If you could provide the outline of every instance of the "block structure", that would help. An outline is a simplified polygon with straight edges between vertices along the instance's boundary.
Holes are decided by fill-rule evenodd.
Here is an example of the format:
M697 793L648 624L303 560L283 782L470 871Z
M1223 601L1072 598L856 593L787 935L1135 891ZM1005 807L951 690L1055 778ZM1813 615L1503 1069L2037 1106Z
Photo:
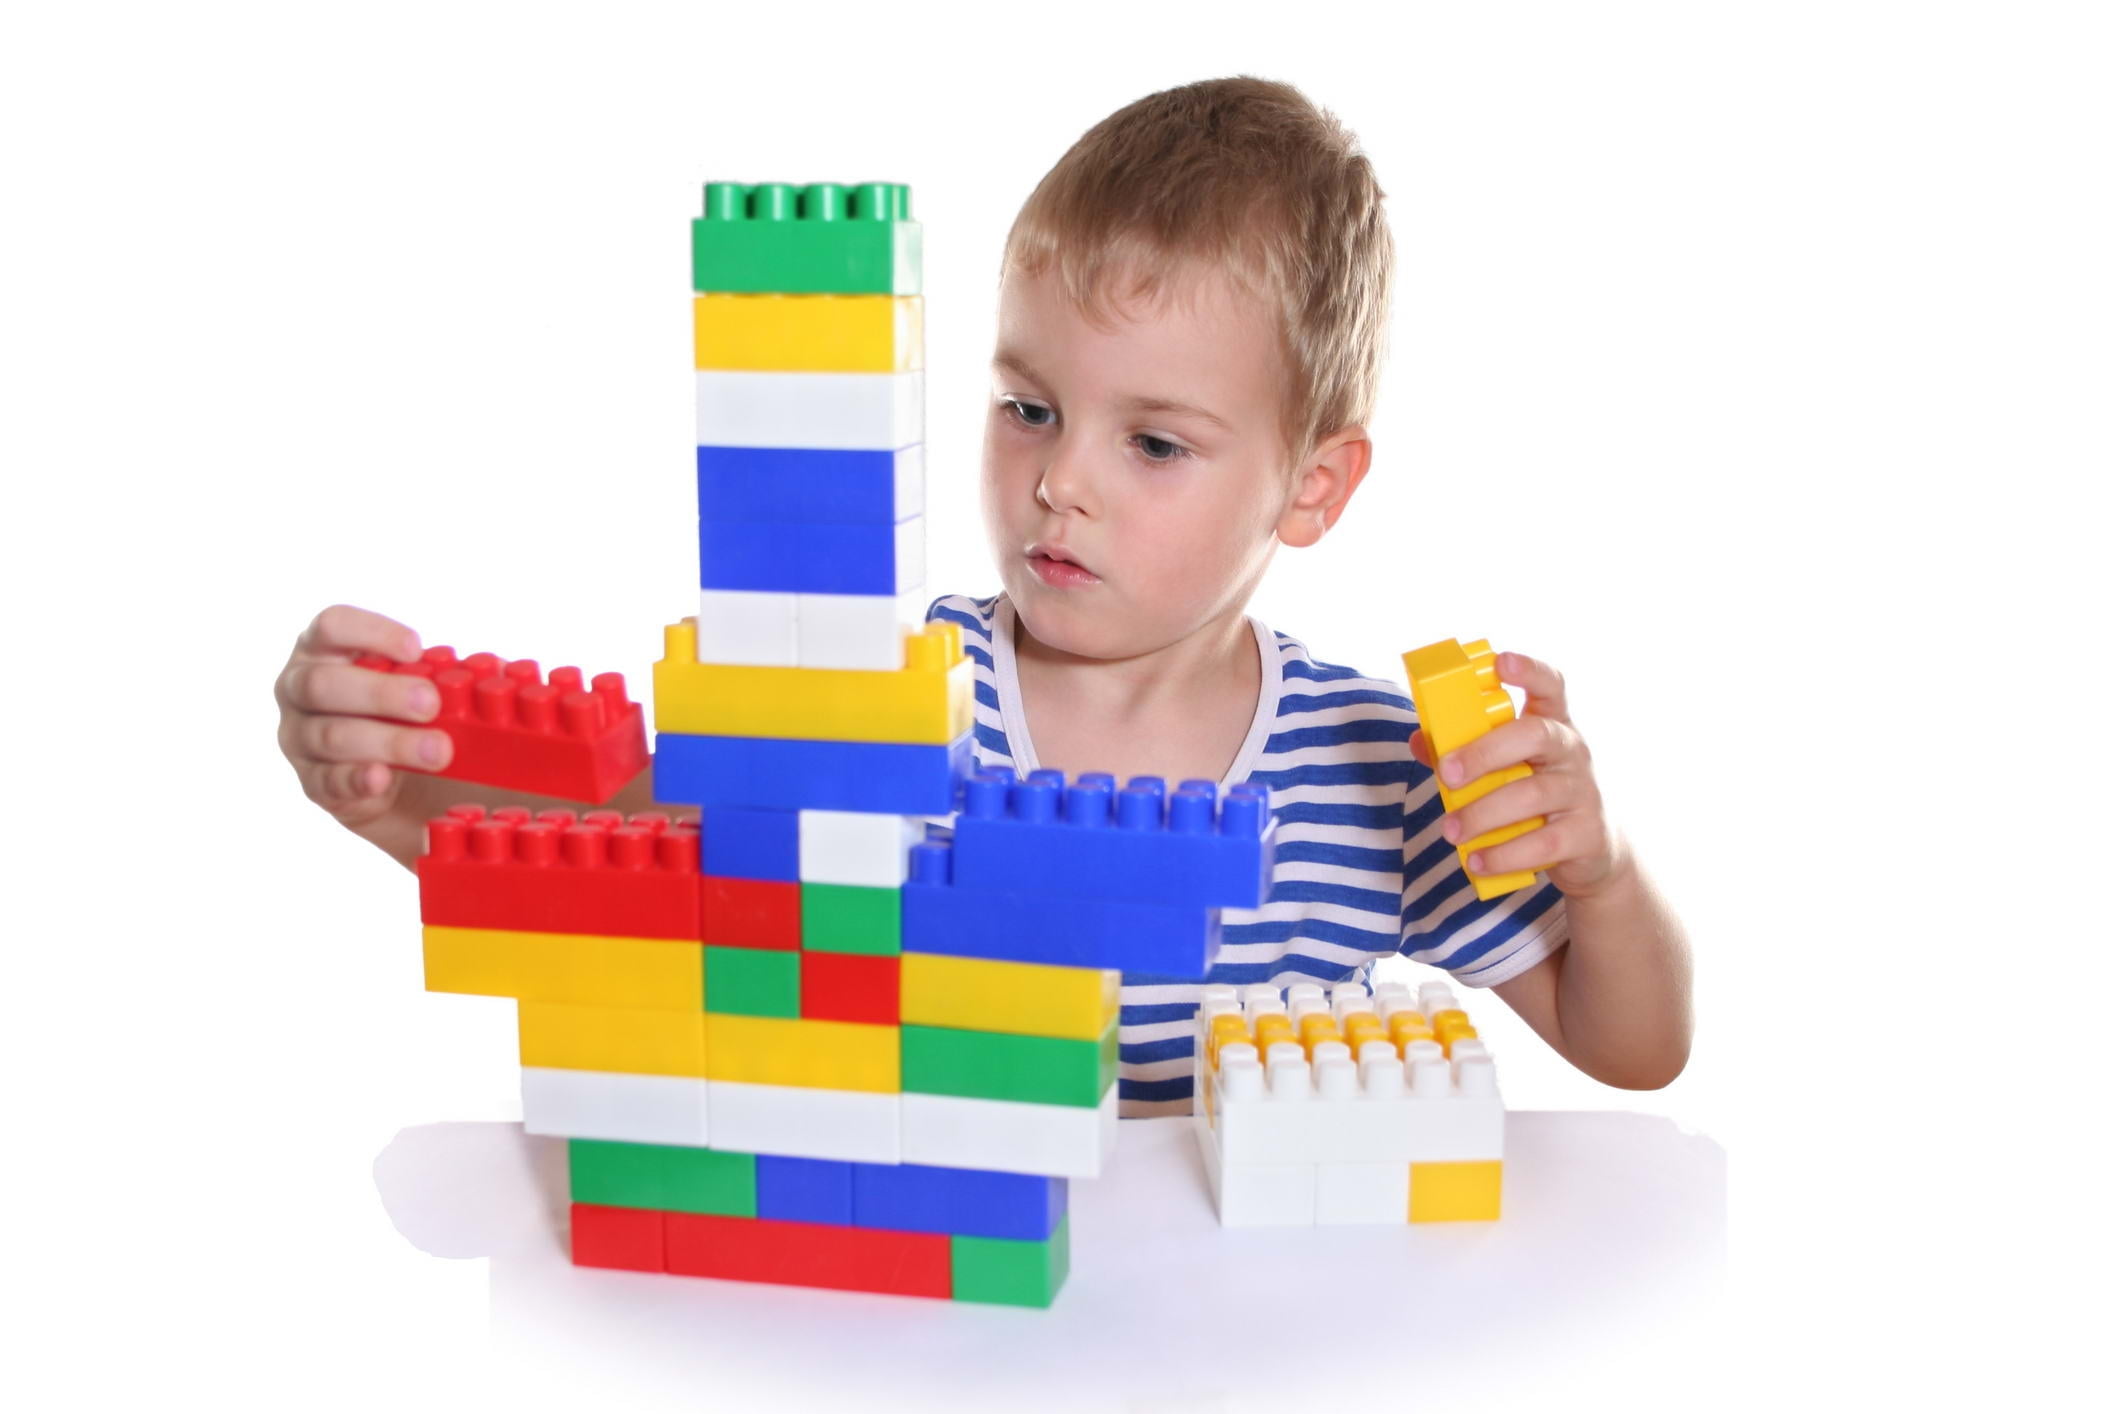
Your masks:
M1485 639L1466 644L1447 639L1402 655L1418 719L1437 761L1515 718L1515 710L1497 674L1496 655ZM1474 874L1465 861L1474 852L1509 841L1544 826L1544 817L1533 817L1464 840L1456 846L1457 856L1481 900L1502 896L1535 882L1534 872L1521 870L1489 875ZM1456 788L1437 780L1445 810L1454 811L1510 783L1531 776L1531 766L1522 763L1483 775Z
M1330 998L1315 984L1297 984L1285 998L1274 988L1209 988L1201 1009L1196 1049L1195 1132L1224 1226L1326 1225L1495 1220L1500 1217L1504 1120L1492 1059L1446 983L1431 982L1415 995L1402 986L1384 986L1373 997L1359 982L1335 987Z
M526 1129L569 1139L572 1254L581 1266L1032 1306L1051 1304L1069 1272L1068 1179L1096 1176L1116 1136L1118 970L1201 977L1219 940L1218 909L1262 904L1275 840L1264 789L1154 779L972 771L972 668L957 624L923 623L920 234L902 187L710 183L693 235L700 611L668 626L654 676L656 798L700 808L697 826L662 815L459 807L432 821L418 869L429 989L516 999ZM524 733L556 719L576 755L643 724L615 674L582 691L571 668L538 682L535 664L456 661L441 649L419 664L482 731ZM530 788L604 801L642 768L638 755L592 758ZM953 814L959 830L936 838L919 817Z

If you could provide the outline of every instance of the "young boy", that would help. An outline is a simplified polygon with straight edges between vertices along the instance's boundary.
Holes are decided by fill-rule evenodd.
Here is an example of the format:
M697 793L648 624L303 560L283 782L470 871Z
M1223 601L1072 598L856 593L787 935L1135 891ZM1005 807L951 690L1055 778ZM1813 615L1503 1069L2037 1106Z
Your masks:
M1524 715L1441 763L1452 784L1522 761L1534 772L1447 817L1410 701L1398 685L1323 662L1244 612L1278 545L1311 546L1339 519L1366 473L1394 256L1378 186L1351 135L1289 85L1241 77L1187 85L1131 103L1084 134L1030 195L1006 241L982 478L986 520L1005 592L983 600L944 595L927 613L960 622L975 669L978 764L1264 783L1281 822L1271 895L1259 911L1225 911L1223 948L1209 982L1342 981L1396 951L1495 991L1555 1049L1595 1079L1629 1088L1660 1088L1681 1072L1690 1044L1690 966L1683 932L1604 813L1589 759L1553 667L1504 653L1499 675L1526 693ZM435 710L427 683L353 668L357 651L416 657L417 635L383 617L338 605L305 630L278 684L281 744L313 801L409 867L420 848L422 821L455 800L523 798L391 769L445 763L445 735L366 719L368 713L420 723ZM1202 984L1128 978L1122 994L1120 1099L1125 1116L1189 1110L1193 1018ZM1476 856L1480 872L1538 869L1534 886L1482 903L1455 860L1455 841L1542 814L1545 827ZM651 805L645 775L614 803L627 810Z

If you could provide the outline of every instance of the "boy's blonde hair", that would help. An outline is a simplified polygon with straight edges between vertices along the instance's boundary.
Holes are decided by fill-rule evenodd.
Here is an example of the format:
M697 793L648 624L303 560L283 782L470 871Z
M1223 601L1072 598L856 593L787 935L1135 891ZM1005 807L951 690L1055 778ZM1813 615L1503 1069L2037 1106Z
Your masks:
M1274 310L1292 380L1280 426L1292 460L1344 425L1367 424L1373 415L1385 347L1394 256L1380 188L1352 133L1289 84L1241 76L1198 82L1149 95L1118 110L1084 133L1045 176L1024 204L1005 242L1003 267L1034 276L1056 269L1064 295L1094 323L1110 328L1119 301L1160 296L1195 262L1221 273Z

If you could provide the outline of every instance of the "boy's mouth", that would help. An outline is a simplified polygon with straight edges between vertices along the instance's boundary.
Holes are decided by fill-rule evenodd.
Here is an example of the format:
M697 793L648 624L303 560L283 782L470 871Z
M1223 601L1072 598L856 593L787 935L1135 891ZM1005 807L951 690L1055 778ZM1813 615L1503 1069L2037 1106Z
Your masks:
M1044 583L1057 588L1082 587L1098 583L1099 578L1073 558L1067 550L1056 545L1038 544L1031 547L1026 556L1031 567Z

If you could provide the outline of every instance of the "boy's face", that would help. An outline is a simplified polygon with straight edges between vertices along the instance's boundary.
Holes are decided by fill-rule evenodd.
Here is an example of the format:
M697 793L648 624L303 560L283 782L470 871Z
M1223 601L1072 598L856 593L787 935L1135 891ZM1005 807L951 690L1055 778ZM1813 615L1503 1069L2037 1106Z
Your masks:
M1028 277L1012 269L1001 284L993 399L985 429L982 484L986 521L1005 589L1029 631L1051 649L1098 659L1120 659L1164 648L1247 601L1280 539L1309 544L1318 509L1303 504L1312 477L1293 477L1279 426L1287 373L1269 314L1219 275L1201 272L1157 301L1122 305L1117 328L1099 330L1065 299L1051 275ZM1317 530L1321 534L1362 472L1356 471Z

